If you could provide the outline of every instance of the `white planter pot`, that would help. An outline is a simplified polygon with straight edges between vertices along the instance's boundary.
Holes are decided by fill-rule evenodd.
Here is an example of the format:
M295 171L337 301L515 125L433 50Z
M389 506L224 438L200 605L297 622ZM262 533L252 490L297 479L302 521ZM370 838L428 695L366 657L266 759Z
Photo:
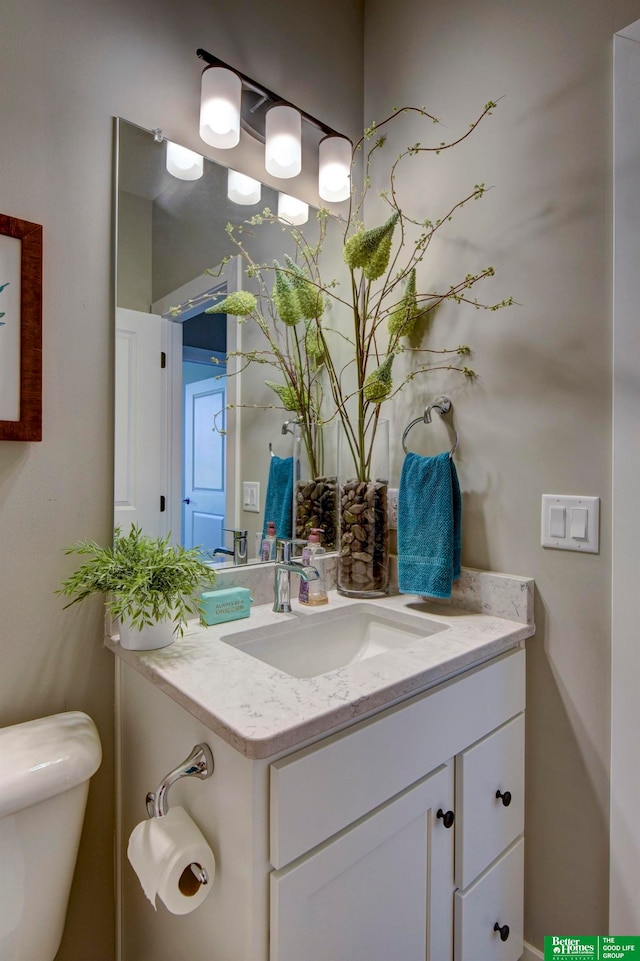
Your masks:
M150 626L145 627L141 630L134 629L126 622L121 622L119 626L120 643L123 648L130 650L154 650L169 646L175 639L175 621L171 619L164 619Z

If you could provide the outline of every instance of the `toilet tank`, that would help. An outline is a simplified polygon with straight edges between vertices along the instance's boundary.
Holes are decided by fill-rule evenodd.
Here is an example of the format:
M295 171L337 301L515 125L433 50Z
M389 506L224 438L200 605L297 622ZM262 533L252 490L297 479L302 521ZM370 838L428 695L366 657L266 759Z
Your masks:
M102 762L100 740L93 721L83 712L67 712L0 729L0 960L5 961L53 961L61 940L82 827L90 778Z

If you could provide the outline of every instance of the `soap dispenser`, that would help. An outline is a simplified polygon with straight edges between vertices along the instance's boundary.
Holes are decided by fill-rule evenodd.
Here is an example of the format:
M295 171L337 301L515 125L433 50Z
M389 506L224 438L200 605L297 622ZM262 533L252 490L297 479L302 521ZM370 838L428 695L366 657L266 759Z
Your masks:
M265 561L276 560L276 543L277 539L275 522L268 520L267 525L266 534L263 540L261 550L261 560Z
M320 541L321 529L311 529L308 541L302 552L302 562L304 566L315 567L319 575L318 579L307 582L300 578L299 603L311 606L320 605L328 603L328 596L325 584L324 569L324 556L326 552Z

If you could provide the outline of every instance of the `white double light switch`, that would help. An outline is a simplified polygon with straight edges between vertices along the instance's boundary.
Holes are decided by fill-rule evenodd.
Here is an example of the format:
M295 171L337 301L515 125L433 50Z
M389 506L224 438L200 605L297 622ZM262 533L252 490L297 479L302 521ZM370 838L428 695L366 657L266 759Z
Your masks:
M250 512L260 512L260 482L243 482L242 486L243 494L243 510Z
M543 547L594 553L599 551L599 497L555 495L542 494L541 543Z

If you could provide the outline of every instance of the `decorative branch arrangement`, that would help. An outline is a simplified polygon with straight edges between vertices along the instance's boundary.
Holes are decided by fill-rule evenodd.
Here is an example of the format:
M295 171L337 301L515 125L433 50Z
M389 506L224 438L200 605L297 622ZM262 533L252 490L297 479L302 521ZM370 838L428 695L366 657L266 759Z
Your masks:
M264 381L277 395L283 408L296 413L313 473L322 474L322 425L338 419L353 457L355 475L361 482L369 479L372 454L382 403L398 394L414 377L445 369L472 379L476 373L461 360L472 352L466 343L452 348L410 347L408 341L419 333L422 321L448 301L493 311L512 305L512 297L490 304L478 302L472 291L483 280L494 275L493 266L469 275L445 290L418 291L418 271L435 237L469 201L482 199L488 188L479 183L435 221L416 219L400 207L397 191L398 166L407 159L426 153L440 154L464 142L497 105L491 100L461 137L429 147L416 142L401 152L390 166L388 188L379 192L390 211L385 223L367 230L363 218L363 206L372 184L372 165L386 138L383 130L402 114L413 113L437 125L438 120L421 107L402 107L378 124L371 124L354 148L354 155L365 150L363 189L352 198L344 227L343 256L349 278L344 290L335 278L327 282L322 275L323 249L331 216L325 209L318 212L319 238L315 244L308 243L301 228L285 226L293 242L295 257L285 256L285 263L257 263L250 254L245 238L262 224L282 224L269 209L240 225L227 225L227 233L246 266L246 274L258 284L258 295L245 290L231 294L206 312L234 314L241 321L254 320L265 338L265 349L239 352L245 364L263 363L276 369L282 381ZM394 381L394 362L406 350L429 358Z

